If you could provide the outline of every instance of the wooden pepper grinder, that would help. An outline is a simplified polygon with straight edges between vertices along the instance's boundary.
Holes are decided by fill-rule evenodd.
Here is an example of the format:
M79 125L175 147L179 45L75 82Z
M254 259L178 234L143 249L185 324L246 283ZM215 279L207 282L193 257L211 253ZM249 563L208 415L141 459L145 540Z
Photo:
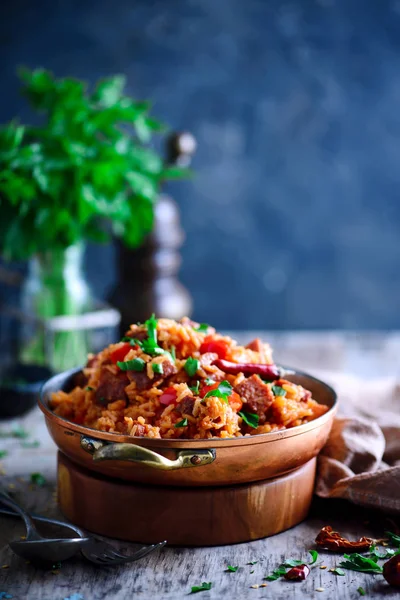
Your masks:
M127 248L117 240L117 282L109 298L110 303L121 312L121 336L125 333L131 323L146 320L153 312L159 317L175 319L191 314L192 302L190 294L178 280L177 275L182 260L178 251L184 240L184 233L181 227L178 205L169 195L161 194L154 208L154 226L152 231L140 247L136 249ZM188 166L196 149L196 139L188 132L173 133L167 140L167 161L168 165Z

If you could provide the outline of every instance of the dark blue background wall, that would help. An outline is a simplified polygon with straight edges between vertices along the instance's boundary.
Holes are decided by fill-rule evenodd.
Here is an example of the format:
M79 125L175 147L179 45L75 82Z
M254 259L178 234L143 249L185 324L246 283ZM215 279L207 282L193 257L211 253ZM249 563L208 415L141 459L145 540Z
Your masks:
M19 98L15 67L20 64L49 67L58 74L93 79L123 71L128 77L130 93L155 100L155 113L176 128L190 129L198 139L195 182L170 186L181 207L183 224L187 234L181 278L195 297L195 316L223 327L315 328L328 327L359 328L400 327L400 199L400 2L387 0L244 0L64 0L52 1L2 0L0 20L1 67L0 121L5 121L17 114L28 118L23 101ZM98 295L104 295L113 283L112 249L91 247L88 259L89 276Z

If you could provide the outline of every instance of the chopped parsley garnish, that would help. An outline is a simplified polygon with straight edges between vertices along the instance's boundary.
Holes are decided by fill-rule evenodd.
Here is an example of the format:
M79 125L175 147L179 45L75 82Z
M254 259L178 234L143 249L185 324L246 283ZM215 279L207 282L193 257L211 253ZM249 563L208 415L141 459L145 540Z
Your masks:
M123 342L131 342L132 340L133 339L129 336L126 336L122 337L120 341Z
M6 457L8 455L8 451L6 450L0 450L0 459Z
M385 533L389 539L389 540L392 545L400 548L400 536L393 533L389 531L386 531Z
M286 568L282 565L275 569L271 574L264 578L266 580L270 581L274 581L285 575L286 571Z
M22 441L21 443L21 447L24 448L36 448L40 446L40 442L37 440L35 440L31 442L26 441Z
M239 567L238 566L234 566L228 565L227 566L226 572L235 572L237 571Z
M258 563L258 561L251 561L245 564L249 565L254 565Z
M195 593L203 591L207 591L211 589L212 585L212 583L211 582L207 583L208 582L204 582L199 586L192 586L190 594L191 593Z
M205 383L208 387L208 385L211 385L215 383L215 382L216 381L211 378L207 378L205 379Z
M151 317L147 320L145 322L145 326L147 327L148 339L150 343L150 341L155 345L157 345L157 320L155 317L154 312Z
M36 472L38 473L32 473L30 478L32 483L41 487L45 485L46 484L46 480L44 476L40 473Z
M310 550L308 551L311 556L312 559L310 563L307 564L312 565L317 561L317 560L319 556L318 552L315 550Z
M256 414L243 411L240 411L238 414L242 417L243 421L248 425L253 428L257 428L259 423L259 415Z
M229 397L232 393L233 389L231 385L228 381L225 380L220 383L216 389L208 391L203 398L207 398L212 396L214 397L218 397L222 399L227 403L228 403L228 399Z
M184 368L186 372L189 377L194 377L196 374L200 366L200 362L197 358L189 357L186 361L184 367Z
M92 392L90 391L95 391L95 389L93 388L94 387L88 386L84 389L87 391Z
M382 567L378 565L375 561L370 558L365 557L358 553L352 554L344 554L343 556L345 560L339 563L339 566L345 569L368 573L382 573Z
M273 385L272 388L271 388L275 396L285 396L286 394L286 392L281 386Z
M163 375L163 367L162 363L153 363L152 365L152 369L155 374L158 374Z
M345 572L341 568L337 567L333 569L332 568L331 572L339 576L345 576Z
M201 333L207 333L208 329L209 329L209 325L205 323L200 323L198 327L193 327L194 330Z
M365 590L361 586L357 588L358 593L362 596L365 596L366 594Z
M185 418L183 419L174 425L175 429L176 428L186 427L188 424L188 420L189 419Z
M172 346L171 347L170 353L174 363L176 362L176 349L174 345Z
M127 371L131 370L139 372L142 372L144 369L146 364L144 360L140 358L134 358L136 359L120 362L122 361L117 361L117 366L123 371Z
M198 395L199 394L200 382L201 381L196 381L196 385L189 388L193 393L194 395Z

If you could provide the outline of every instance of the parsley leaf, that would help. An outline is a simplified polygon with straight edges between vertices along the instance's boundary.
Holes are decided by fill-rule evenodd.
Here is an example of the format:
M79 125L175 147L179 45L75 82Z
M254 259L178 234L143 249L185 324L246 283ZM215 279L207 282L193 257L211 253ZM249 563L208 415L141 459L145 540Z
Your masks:
M144 360L140 358L135 358L135 359L127 361L122 361L124 362L119 361L117 362L117 366L123 371L134 370L132 371L142 372L144 369L146 364Z
M157 320L155 317L154 312L151 317L147 320L145 322L145 326L147 327L148 337L148 341L153 343L155 346L158 345L157 340Z
M176 349L174 345L170 347L172 348L171 349L170 353L174 363L176 362Z
M30 434L26 430L21 427L16 426L18 427L14 427L11 431L11 435L6 433L4 437L12 436L20 439L24 439L28 438Z
M129 336L126 336L122 337L120 341L123 342L131 342L132 340L133 339Z
M163 375L163 367L162 363L153 363L152 365L152 369L155 374L158 374Z
M389 531L386 531L385 534L389 539L389 540L392 545L400 548L400 536L397 535Z
M201 333L207 333L208 329L209 329L209 325L205 323L200 323L198 327L193 327L194 330Z
M283 562L283 566L292 568L293 567L299 566L304 564L304 561L295 559L288 559Z
M188 424L188 420L189 419L185 418L183 419L174 425L175 429L176 428L186 427Z
M220 383L216 389L208 391L205 395L204 398L211 397L218 397L222 399L227 403L228 403L228 398L231 394L233 390L232 386L231 385L228 381L225 380Z
M318 560L319 555L317 551L315 550L309 550L308 552L311 556L312 559L310 563L307 564L312 565Z
M365 590L361 586L357 588L357 590L361 596L365 596L366 594Z
M205 380L205 384L208 386L214 384L215 382L216 381L211 378L206 378Z
M46 484L46 480L44 476L41 473L37 472L36 473L32 473L30 478L32 483L41 487L42 487Z
M251 561L245 564L249 565L254 565L258 563L258 561Z
M237 571L239 567L238 566L234 566L228 565L227 566L226 572L235 572Z
M270 581L274 581L285 575L286 571L286 569L283 564L276 569L271 574L264 578L266 580Z
M257 428L258 427L259 419L259 415L256 414L243 411L240 411L238 414L242 417L243 421L248 425L253 428Z
M286 394L286 392L281 386L273 385L271 388L275 396L285 396Z
M40 442L37 440L35 440L31 442L27 441L22 441L21 443L21 447L24 448L36 448L40 446Z
M345 572L341 568L337 567L333 569L332 568L331 572L339 576L345 576Z
M94 391L96 390L92 387L91 386L87 386L85 389L85 391L90 391L88 392Z
M191 593L196 593L198 592L210 590L212 586L212 584L211 582L207 583L208 582L204 582L199 586L192 586L190 594Z
M184 367L184 368L186 372L189 377L194 377L196 374L200 366L200 362L197 358L189 357L186 361Z
M362 555L358 553L350 554L345 554L343 555L346 560L339 563L339 566L344 568L350 570L369 573L382 573L382 567L378 565L375 561Z
M0 450L0 459L6 457L8 455L8 451L6 450Z
M194 395L198 395L199 394L200 382L201 381L196 381L196 385L189 388L193 393Z

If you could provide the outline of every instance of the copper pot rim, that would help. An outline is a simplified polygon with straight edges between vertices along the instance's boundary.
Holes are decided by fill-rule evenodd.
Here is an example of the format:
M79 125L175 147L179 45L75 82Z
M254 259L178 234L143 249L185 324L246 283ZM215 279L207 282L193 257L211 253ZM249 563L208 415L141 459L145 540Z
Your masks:
M92 428L76 424L55 414L48 406L45 396L49 387L57 381L61 382L60 386L71 377L81 372L83 368L78 368L66 371L53 376L43 384L39 394L38 405L48 420L64 429L75 433L104 441L119 443L132 443L155 448L185 448L189 449L198 448L228 447L241 445L242 446L273 442L301 435L321 427L333 418L337 410L338 401L336 392L331 386L319 379L305 372L290 368L293 374L307 378L318 384L323 386L331 398L331 405L328 411L319 417L305 424L286 429L268 433L229 438L175 439L166 439L132 436L102 431ZM288 370L288 367L283 367Z

